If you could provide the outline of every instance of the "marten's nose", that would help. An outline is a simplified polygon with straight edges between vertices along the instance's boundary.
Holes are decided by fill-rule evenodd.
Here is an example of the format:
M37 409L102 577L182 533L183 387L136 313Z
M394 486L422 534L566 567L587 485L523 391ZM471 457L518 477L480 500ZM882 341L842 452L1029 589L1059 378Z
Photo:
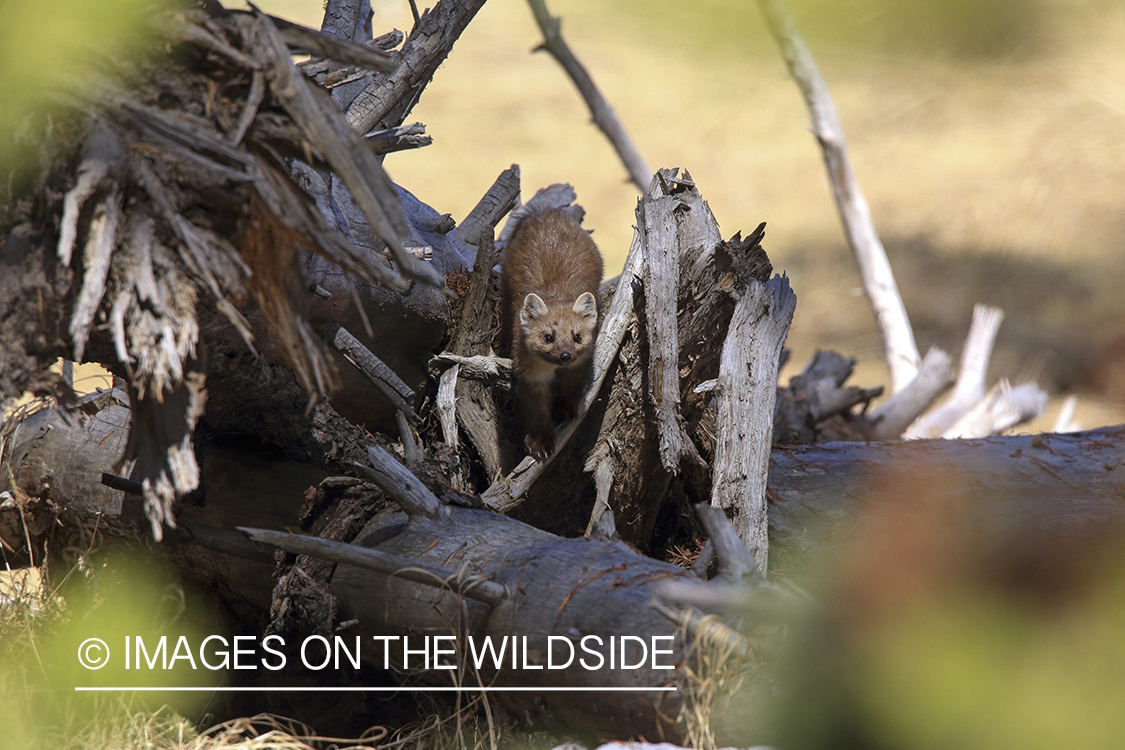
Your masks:
M564 362L570 361L572 358L572 354L569 352L563 352L559 355L559 359Z

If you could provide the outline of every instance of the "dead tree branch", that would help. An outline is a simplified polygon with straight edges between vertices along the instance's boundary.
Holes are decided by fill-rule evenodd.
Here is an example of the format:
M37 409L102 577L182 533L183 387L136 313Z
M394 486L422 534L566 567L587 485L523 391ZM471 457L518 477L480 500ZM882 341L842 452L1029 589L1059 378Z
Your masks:
M873 438L881 440L897 439L907 427L954 383L954 375L951 359L947 353L935 347L928 351L914 377L901 389L874 411L871 416L874 426Z
M478 576L460 574L456 571L439 566L421 563L416 560L354 545L320 538L277 531L244 527L237 527L253 541L269 545L293 554L308 555L333 562L382 573L425 585L440 587L494 607L509 599L510 595L505 587Z
M953 391L947 400L938 407L916 420L903 434L903 438L930 437L939 437L985 396L987 372L994 342L1004 315L1003 311L998 308L978 304L974 309L973 318L963 349L958 376Z
M759 0L759 6L793 77L799 86L810 114L813 131L820 144L844 229L860 270L864 285L877 317L884 340L887 363L890 370L893 393L902 390L913 378L921 362L912 329L884 248L876 232L869 208L852 168L838 114L816 62L804 41L784 0Z
M464 1L442 0L421 16L412 29L398 56L398 65L392 73L375 77L369 85L355 97L347 111L347 120L360 134L401 125L468 24L484 4L484 0L470 0Z
M564 69L576 86L591 112L594 122L609 140L629 174L631 180L640 191L646 190L653 174L611 107L594 83L586 69L577 59L561 35L561 20L550 15L544 0L528 0L537 23L545 39L539 48L548 51Z

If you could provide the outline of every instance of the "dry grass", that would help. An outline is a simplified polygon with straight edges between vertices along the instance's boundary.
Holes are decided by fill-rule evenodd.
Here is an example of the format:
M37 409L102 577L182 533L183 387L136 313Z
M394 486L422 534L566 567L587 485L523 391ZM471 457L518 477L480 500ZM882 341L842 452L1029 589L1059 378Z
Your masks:
M685 746L699 750L712 750L716 748L715 719L724 715L745 680L751 678L761 667L763 657L755 651L751 641L732 629L715 615L707 615L694 623L693 636L684 636L683 640L690 644L677 671L677 677L683 701L679 718L686 727ZM686 632L688 628L686 624L681 629Z
M265 714L223 722L200 732L195 723L166 706L154 711L133 695L104 694L80 695L71 691L68 685L49 687L52 683L44 665L45 650L52 648L53 634L73 617L64 601L45 586L37 569L0 570L0 726L5 727L0 746L16 750L49 747L59 750L321 750L327 747L350 750L362 748L436 746L427 740L442 737L439 747L475 748L489 746L487 734L461 732L471 719L450 716L427 731L409 734L407 743L393 741L387 728L374 727L356 739L322 736L299 722ZM455 727L456 736L450 740L449 726Z
M287 719L266 714L224 722L200 733L191 722L166 707L156 712L135 711L122 700L115 706L107 706L96 721L74 736L55 737L56 747L67 750L320 750L325 747L333 747L339 750L355 750L381 747L380 743L387 735L386 730L377 727L359 740L320 736L304 725Z

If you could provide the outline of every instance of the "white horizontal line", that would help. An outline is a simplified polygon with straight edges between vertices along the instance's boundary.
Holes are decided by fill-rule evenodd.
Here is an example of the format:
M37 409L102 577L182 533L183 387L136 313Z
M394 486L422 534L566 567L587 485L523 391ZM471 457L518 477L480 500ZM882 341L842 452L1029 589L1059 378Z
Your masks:
M300 687L287 686L275 687L228 687L176 686L164 687L142 686L82 687L74 687L75 692L122 692L126 691L147 692L177 691L182 692L668 692L677 690L675 686L657 687L381 687L346 687L342 686Z

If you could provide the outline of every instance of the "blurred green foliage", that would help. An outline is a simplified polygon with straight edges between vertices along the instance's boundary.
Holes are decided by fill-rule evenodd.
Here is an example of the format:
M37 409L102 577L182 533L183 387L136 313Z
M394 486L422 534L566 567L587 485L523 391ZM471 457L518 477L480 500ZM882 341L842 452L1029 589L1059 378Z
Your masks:
M143 40L144 19L154 13L158 6L149 0L58 0L48 3L36 3L25 0L0 0L0 184L0 204L20 195L21 184L27 177L20 168L32 161L43 137L54 137L50 112L58 103L58 94L78 90L89 81L92 72L121 56L127 54Z
M1080 605L1048 613L981 589L924 602L905 610L873 633L856 680L860 701L883 736L882 746L913 750L1012 748L1047 750L1064 747L1111 750L1122 746L1125 729L1125 575L1106 578Z
M967 750L1084 748L1106 750L1122 747L1125 723L1125 565L1114 559L1086 579L1075 579L1046 598L967 578L926 583L914 595L871 609L856 608L856 602L834 600L831 588L826 593L828 609L801 619L792 630L787 654L778 670L783 696L761 713L767 726L743 727L753 741L791 750Z
M84 0L58 0L43 5L22 0L0 0L0 101L4 105L0 109L6 125L15 116L27 113L43 103L53 92L79 84L85 74L102 60L121 54L136 40L144 17L153 11L153 3L146 0L104 0L95 4Z
M0 625L0 747L9 750L67 746L63 740L101 732L118 722L126 726L138 712L149 716L168 706L185 716L199 716L209 696L208 692L76 692L75 687L166 687L218 685L225 680L225 673L169 659L169 669L163 669L158 659L155 669L125 668L125 639L143 638L151 658L162 635L166 637L166 652L170 657L180 636L196 646L217 629L212 613L193 606L181 586L170 573L142 557L119 552L103 557L84 574L74 571L68 584L61 586L66 595L45 592L38 601L24 600L3 612ZM110 649L106 666L96 670L87 669L79 662L79 645L90 638L100 638Z

